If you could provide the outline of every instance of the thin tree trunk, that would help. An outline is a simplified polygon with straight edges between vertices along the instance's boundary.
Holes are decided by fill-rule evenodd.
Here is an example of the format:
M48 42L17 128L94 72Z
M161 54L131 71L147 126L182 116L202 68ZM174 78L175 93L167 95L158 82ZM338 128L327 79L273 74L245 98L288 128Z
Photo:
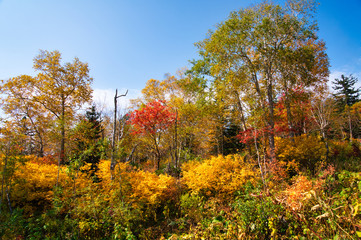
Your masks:
M3 204L4 199L4 191L5 177L7 169L7 156L5 156L3 169L2 174L2 181L1 194L1 198L0 207L2 202Z
M257 157L259 167L261 175L262 181L265 188L266 186L266 184L264 174L263 168L260 160L260 154L257 143L257 139L256 138L257 132L256 127L254 132L252 132L255 146Z
M61 143L60 160L61 162L59 163L64 164L65 162L65 100L63 96L62 97L62 105L61 122Z
M155 135L153 139L154 141L155 146L156 164L157 170L161 169L160 168L160 152L157 140L157 138Z
M12 214L11 200L10 197L10 191L8 190L8 186L6 186L6 191L5 189L6 193L7 199L9 209ZM9 185L10 185L10 183L6 184Z
M274 110L273 91L273 86L271 80L268 85L267 91L267 95L269 104L269 121L268 119L269 130L268 134L270 151L270 158L272 162L275 160L275 151L274 132Z
M174 143L174 166L176 170L178 167L178 153L177 155L178 151L178 145L177 143L178 139L177 132L178 128L177 130L178 125L177 127L178 122L177 121L178 115L178 111L176 110L175 124L175 128Z
M117 116L117 101L118 95L117 97L118 91L116 88L116 92L114 98L114 113L113 128L112 145L111 160L111 164L110 168L111 172L113 171L116 163L115 162L115 138L116 134ZM113 178L112 174L111 177L112 178Z
M293 136L294 138L293 125L292 118L292 114L289 100L290 101L288 92L288 88L289 87L285 86L285 102L287 118L288 124L289 136L294 142Z
M242 105L240 98L240 97L237 91L234 91L235 94L237 99L237 104L240 114L242 125L243 131L246 131L247 129L246 123L244 115L244 113ZM253 155L251 146L249 142L246 143L247 149L248 151L251 157L253 156L251 155Z
M126 93L118 96L118 91L116 88L116 92L114 98L114 116L113 129L112 144L111 161L110 169L111 171L111 179L113 179L113 171L115 167L116 163L115 158L115 146L116 138L115 140L116 132L117 112L117 99L121 97L126 96L128 92L128 90L127 89Z
M352 126L351 115L349 107L348 108L348 120L349 128L350 134L349 132L350 136L350 141L352 144L353 139L352 141L353 137L352 130Z
M61 165L65 163L65 154L64 156L65 150L65 101L63 93L61 96L62 100L62 104L61 109L62 107L60 119L61 137L60 156L59 154L58 167L57 178L56 187L60 186L59 185L60 167Z
M322 127L321 130L322 137L324 142L325 142L326 152L326 160L328 160L329 152L329 146L327 141L324 127Z

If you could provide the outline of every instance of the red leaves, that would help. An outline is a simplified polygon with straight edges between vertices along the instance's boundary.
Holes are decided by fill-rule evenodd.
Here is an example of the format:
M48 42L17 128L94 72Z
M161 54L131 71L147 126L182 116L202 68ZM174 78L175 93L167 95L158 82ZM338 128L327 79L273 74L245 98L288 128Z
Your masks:
M269 127L264 127L260 129L250 128L246 129L245 131L241 131L237 136L240 142L244 144L251 143L256 139L257 140L262 136L270 132L268 128Z
M130 123L134 126L133 134L144 134L148 133L153 135L160 131L166 130L169 126L173 124L175 120L175 115L166 104L165 101L157 100L148 103L144 106L138 110L134 110L130 115Z

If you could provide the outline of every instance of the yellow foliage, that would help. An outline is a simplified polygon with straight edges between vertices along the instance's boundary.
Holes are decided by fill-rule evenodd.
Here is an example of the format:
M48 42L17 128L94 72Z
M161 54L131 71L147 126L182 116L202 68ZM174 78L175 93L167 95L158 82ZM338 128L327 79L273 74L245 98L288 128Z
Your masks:
M45 208L50 207L54 196L54 187L56 186L58 173L58 166L54 164L46 164L42 163L42 158L38 158L34 156L27 156L25 164L18 166L14 174L14 183L12 187L12 192L11 194L13 203L24 207L27 212L31 212L37 208ZM60 196L63 201L74 196L75 192L79 193L83 191L92 184L92 180L88 177L86 172L81 170L86 170L90 168L89 163L76 171L69 172L69 169L65 166L61 166L59 174L59 184L62 188L62 195Z
M324 144L319 136L305 135L300 135L302 136L297 136L292 139L288 138L282 138L276 137L275 139L277 159L288 171L297 171L299 167L304 167L310 170L314 170L315 164L318 162L324 161L326 158L326 148Z
M244 162L243 158L238 155L231 155L225 156L219 155L221 156L211 158L202 162L192 161L183 165L183 183L189 187L193 194L203 194L207 196L218 195L222 197L226 197L231 195L236 191L242 189L247 181L254 181L257 175L252 169L251 165Z
M113 193L121 188L121 190L125 200L136 205L143 203L155 205L174 197L176 190L176 179L170 176L162 174L158 175L154 173L140 170L135 170L127 163L118 163L115 168L113 175L113 180L111 182L110 161L101 161L99 164L99 174L102 179L101 183L103 191L105 188L109 196L115 195Z
M14 175L15 183L13 187L12 193L13 201L18 204L28 203L31 205L41 206L44 205L46 206L50 204L53 197L53 189L56 184L57 179L58 167L52 164L40 164L29 161L23 165L18 168ZM69 178L62 167L59 176L59 182L66 182Z
M176 181L173 177L163 174L158 175L154 173L139 170L137 171L129 172L126 177L128 181L131 186L131 190L129 198L132 202L139 202L137 201L148 203L152 205L156 205L171 198L174 194L176 190Z

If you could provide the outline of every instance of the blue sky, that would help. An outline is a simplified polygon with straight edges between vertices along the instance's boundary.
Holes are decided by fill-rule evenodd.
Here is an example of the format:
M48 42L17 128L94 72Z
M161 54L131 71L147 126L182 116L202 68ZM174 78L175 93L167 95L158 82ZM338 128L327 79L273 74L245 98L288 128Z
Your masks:
M114 89L130 89L129 97L135 97L145 85L146 81L152 78L163 79L166 73L175 74L178 69L189 66L187 61L197 57L197 49L193 44L204 39L209 29L214 29L216 24L226 19L231 11L255 4L260 1L238 0L104 0L64 0L60 1L46 0L0 0L0 79L5 79L22 74L35 75L32 66L34 57L39 53L39 49L48 50L59 50L62 54L65 63L76 57L90 65L90 74L94 79L93 87L97 98L111 99L114 94ZM352 73L361 80L361 0L348 0L343 2L334 0L321 0L317 15L320 30L318 35L325 40L331 64L331 80L343 74L348 74Z

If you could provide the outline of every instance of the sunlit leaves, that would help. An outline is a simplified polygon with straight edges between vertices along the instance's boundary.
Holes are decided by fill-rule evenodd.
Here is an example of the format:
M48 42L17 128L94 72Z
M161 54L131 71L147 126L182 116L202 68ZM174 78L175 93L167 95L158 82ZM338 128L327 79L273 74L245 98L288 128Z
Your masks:
M214 196L229 197L235 192L243 189L247 181L253 181L257 179L257 174L252 169L251 165L244 162L243 158L238 155L229 155L224 157L220 155L217 157L212 157L202 162L192 161L184 165L183 178L183 183L190 189L193 194L199 194L207 196Z
M133 111L130 116L130 122L134 127L133 134L149 134L153 135L160 132L165 130L174 122L175 118L175 114L170 110L165 101L159 101L155 100L150 102L138 110Z

